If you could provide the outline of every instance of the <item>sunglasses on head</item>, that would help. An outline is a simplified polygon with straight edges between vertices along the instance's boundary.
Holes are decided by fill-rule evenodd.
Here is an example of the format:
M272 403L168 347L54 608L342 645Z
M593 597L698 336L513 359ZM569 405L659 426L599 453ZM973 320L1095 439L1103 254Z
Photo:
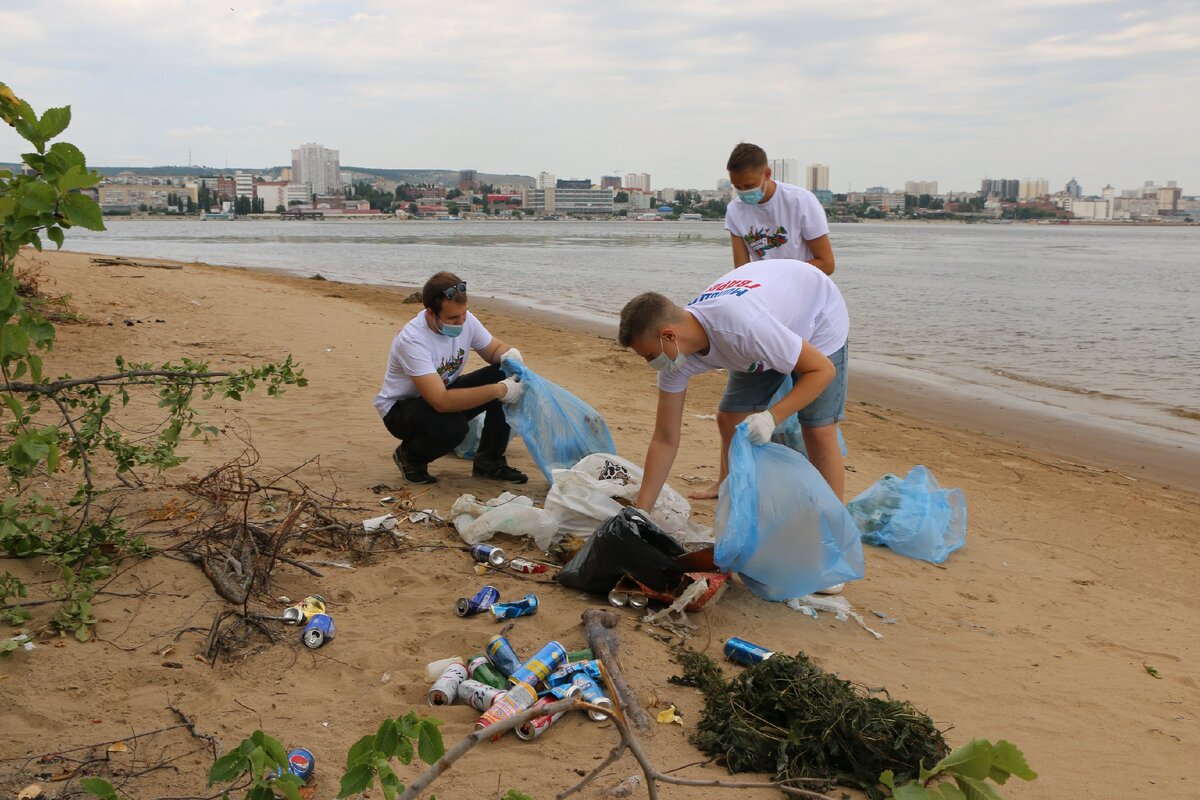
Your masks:
M454 299L459 294L466 294L467 288L466 282L461 282L456 285L451 286L443 290L443 295L448 299Z

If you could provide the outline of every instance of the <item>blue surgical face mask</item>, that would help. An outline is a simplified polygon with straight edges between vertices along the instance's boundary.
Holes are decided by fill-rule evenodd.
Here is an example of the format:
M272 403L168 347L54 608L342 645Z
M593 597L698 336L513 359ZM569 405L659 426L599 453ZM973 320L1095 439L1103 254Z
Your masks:
M751 205L756 205L764 198L764 192L760 183L760 186L744 191L738 191L737 193L742 202Z
M647 363L654 369L660 372L671 373L683 367L686 362L686 356L678 349L678 345L676 342L677 352L677 356L673 358L668 357L665 352L665 340L660 336L660 344L663 350L656 356Z
M442 335L452 338L456 338L462 334L464 329L464 325L454 325L442 322L441 320L436 320L438 325L438 332Z

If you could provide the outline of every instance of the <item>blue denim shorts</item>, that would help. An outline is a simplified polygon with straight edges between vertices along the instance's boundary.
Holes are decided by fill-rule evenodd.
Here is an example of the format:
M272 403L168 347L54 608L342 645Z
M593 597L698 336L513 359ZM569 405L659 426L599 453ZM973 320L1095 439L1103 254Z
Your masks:
M760 372L730 372L725 392L719 404L719 410L723 412L746 413L765 410L784 379L784 374L771 370ZM847 377L847 345L828 356L835 368L835 375L833 380L814 401L795 414L803 427L816 428L831 425L844 419ZM793 379L799 376L794 373Z

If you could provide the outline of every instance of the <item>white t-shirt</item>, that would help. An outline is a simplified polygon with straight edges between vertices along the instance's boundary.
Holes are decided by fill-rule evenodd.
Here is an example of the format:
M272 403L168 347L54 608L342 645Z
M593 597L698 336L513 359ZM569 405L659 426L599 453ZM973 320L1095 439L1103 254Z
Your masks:
M747 264L724 275L684 308L704 327L710 342L706 355L691 354L677 371L658 373L659 389L672 393L684 391L691 376L717 368L740 372L761 372L769 369L785 374L792 373L805 341L827 356L836 352L848 341L849 321L846 305L835 283L815 266L790 259L771 259Z
M768 259L793 259L801 261L812 260L813 254L806 242L828 234L829 230L826 213L815 195L807 189L776 181L774 195L764 203L748 205L736 197L726 208L725 229L745 242L752 261Z
M462 373L470 351L484 348L492 341L492 336L480 321L468 310L462 334L452 338L430 329L423 309L398 332L392 342L387 369L381 390L374 400L374 405L381 417L385 416L396 401L420 395L412 378L436 373L447 386Z

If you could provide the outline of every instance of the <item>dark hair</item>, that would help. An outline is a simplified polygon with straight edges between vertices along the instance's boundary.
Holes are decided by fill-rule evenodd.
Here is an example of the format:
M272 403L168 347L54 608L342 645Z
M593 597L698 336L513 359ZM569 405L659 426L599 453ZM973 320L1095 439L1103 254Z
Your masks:
M424 306L439 315L443 304L446 300L445 290L463 282L458 276L448 271L442 271L430 277L424 285L421 293ZM461 293L454 298L456 302L467 302L467 293Z
M738 172L748 169L757 169L766 167L768 163L766 152L760 147L754 144L743 142L737 145L731 153L727 163L727 170L731 173Z
M635 340L639 340L649 332L655 331L666 323L675 322L682 318L682 310L664 295L653 292L647 292L637 296L629 301L621 311L617 344L624 348L630 347Z

